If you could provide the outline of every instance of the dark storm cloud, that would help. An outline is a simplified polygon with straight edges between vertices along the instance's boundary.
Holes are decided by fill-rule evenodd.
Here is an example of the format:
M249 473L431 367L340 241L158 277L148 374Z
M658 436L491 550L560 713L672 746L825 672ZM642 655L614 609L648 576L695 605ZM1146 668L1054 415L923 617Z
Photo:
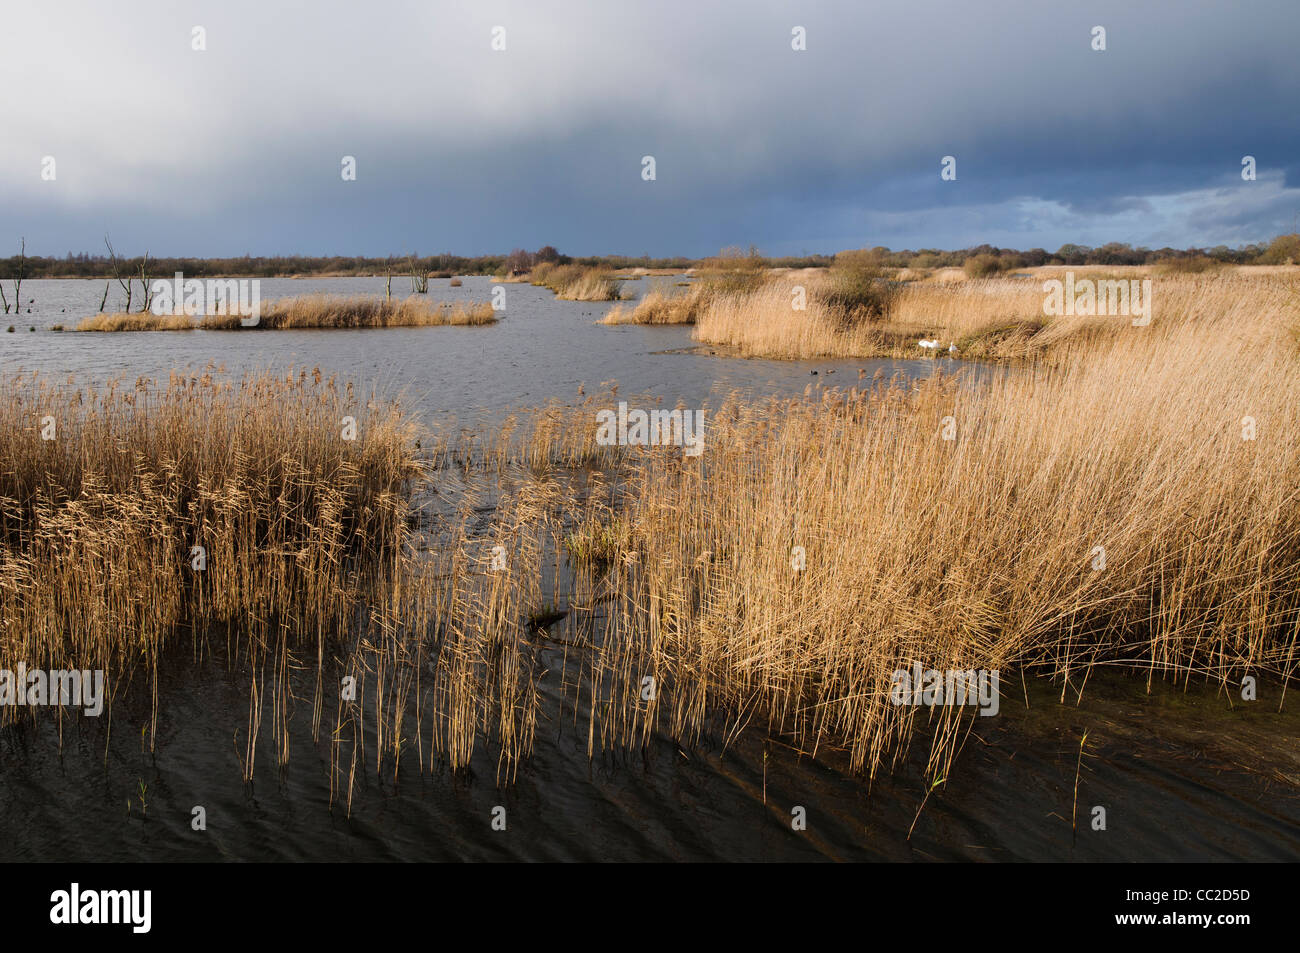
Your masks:
M1062 243L1215 244L1263 240L1289 226L1300 204L1298 11L1288 0L1067 4L924 2L884 9L851 3L618 4L320 3L296 11L239 0L228 4L144 2L125 17L91 3L23 7L10 17L16 49L0 65L8 132L0 161L5 228L45 254L96 247L107 230L123 248L178 254L484 252L552 243L571 253L704 254L726 244L755 244L774 254L867 245L951 247L982 242L1054 248ZM357 156L358 181L342 182L338 166L343 155ZM44 155L58 159L58 181L39 180ZM507 27L507 50L488 48L493 25ZM944 155L957 157L957 181L939 179ZM1244 155L1258 159L1258 180L1241 181ZM657 180L641 180L641 156L655 156ZM195 24L207 29L208 50L190 49ZM1092 51L1090 30L1105 26L1107 51ZM791 50L791 28L807 30L807 51Z

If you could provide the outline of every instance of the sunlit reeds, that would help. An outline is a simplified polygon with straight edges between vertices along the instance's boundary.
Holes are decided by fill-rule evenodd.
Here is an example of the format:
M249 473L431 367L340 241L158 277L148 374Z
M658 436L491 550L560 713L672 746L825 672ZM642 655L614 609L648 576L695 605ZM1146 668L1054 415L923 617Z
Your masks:
M776 278L756 291L713 297L700 315L693 337L702 342L734 348L744 356L795 359L830 357L921 357L928 353L917 346L920 339L937 340L944 355L952 344L959 357L986 360L1020 360L1049 355L1066 341L1078 337L1101 338L1121 336L1130 323L1126 315L1050 316L1044 313L1045 296L1042 277L913 282L900 287L883 313L855 315L834 304L825 277ZM1295 283L1294 277L1210 272L1203 276L1156 276L1152 281L1152 324L1185 322L1201 313L1222 314L1257 305L1272 309ZM1105 271L1079 269L1077 279L1107 278Z
M606 269L584 267L576 264L560 265L544 262L534 267L529 276L530 283L548 288L554 291L558 299L580 301L616 301L622 298L621 283Z
M640 744L663 732L688 742L714 730L776 732L807 752L836 745L867 775L889 766L907 748L918 718L928 723L932 780L945 779L972 719L971 709L895 706L888 695L896 668L1001 670L1008 705L1012 673L1056 678L1063 694L1082 692L1094 666L1124 666L1158 679L1238 685L1247 673L1288 684L1300 659L1300 445L1293 433L1300 386L1296 288L1280 280L1196 276L1165 285L1146 327L1113 317L1053 320L1030 334L1040 360L970 376L968 372L771 399L729 397L708 413L706 451L692 458L678 448L599 445L594 414L613 394L517 414L490 426L428 433L397 408L311 375L224 382L201 376L89 392L26 378L7 382L0 400L0 663L107 668L134 689L148 690L161 667L225 646L222 655L251 681L246 773L263 710L287 760L285 706L305 671L318 723L326 725L340 798L360 768L397 771L402 760L463 766L489 742L505 780L534 744L544 678L556 678L583 717L588 749ZM968 310L906 290L936 323L966 341L1016 314L1017 300L998 279L960 290ZM207 569L191 568L192 546L206 547ZM797 338L773 339L789 351L815 349ZM343 418L355 418L357 441L342 439ZM356 698L342 696L340 679L356 678Z
M77 325L76 330L105 332L124 331L148 331L191 330L196 326L193 319L184 315L155 315L150 312L99 314L85 318Z
M696 285L684 293L667 295L657 291L649 292L632 306L617 305L604 315L599 323L609 325L631 324L652 325L669 325L694 324L708 301L709 293L702 285Z
M402 299L378 297L325 295L321 294L279 299L262 306L256 323L246 327L237 313L204 315L196 318L183 315L155 315L150 313L104 314L88 317L79 323L77 331L207 330L261 330L322 328L330 329L486 325L497 322L497 316L490 303L438 303L417 295Z

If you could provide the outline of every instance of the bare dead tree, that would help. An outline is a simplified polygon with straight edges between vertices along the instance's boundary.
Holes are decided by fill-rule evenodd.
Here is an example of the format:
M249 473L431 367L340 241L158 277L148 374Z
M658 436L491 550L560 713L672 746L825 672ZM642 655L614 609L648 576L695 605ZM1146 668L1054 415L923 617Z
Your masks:
M125 301L124 312L129 312L132 298L132 280L129 273L124 281L121 272L121 267L108 235L106 233L105 242L108 250L114 278L123 289L125 293Z
M21 307L21 284L22 280L25 275L25 236L20 241L20 253L18 274L14 281L15 309L17 313Z
M426 270L417 268L419 258L415 255L411 255L408 260L413 293L423 294L427 293L428 289L429 276Z
M144 313L151 308L154 295L151 289L151 283L148 273L148 268L149 254L147 249L139 269L139 276L142 284L144 300L140 309L140 313Z
M15 313L21 313L21 283L25 273L25 237L20 240L20 255L17 275L14 280L14 299L13 308ZM0 302L3 306L5 314L10 313L10 305L7 298L5 298L2 285L0 288Z
M392 267L393 262L391 254L386 259L386 299L391 300L391 289Z

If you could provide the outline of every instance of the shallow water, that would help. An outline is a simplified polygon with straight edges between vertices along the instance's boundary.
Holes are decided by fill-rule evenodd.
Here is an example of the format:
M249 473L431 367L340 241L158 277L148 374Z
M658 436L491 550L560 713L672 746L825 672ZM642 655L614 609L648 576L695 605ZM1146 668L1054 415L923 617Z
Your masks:
M534 753L512 785L498 787L494 754L483 748L469 771L423 774L408 762L396 778L362 765L352 805L329 802L329 745L310 741L310 694L300 690L288 769L278 771L268 729L263 731L255 783L242 783L239 756L248 713L248 682L212 660L197 667L178 657L161 676L157 750L150 754L141 731L148 721L145 699L115 702L112 718L66 721L61 747L55 721L0 729L0 860L171 859L911 859L1042 860L1294 859L1300 855L1300 718L1276 711L1276 693L1262 686L1260 702L1232 707L1214 689L1172 687L1112 673L1093 675L1082 702L1061 705L1059 687L1006 681L1000 717L976 720L948 784L925 797L923 737L898 769L869 781L851 774L841 754L825 747L814 760L752 730L724 752L717 741L687 748L661 737L646 752L586 755L585 718L564 711L555 679L541 683L549 719L540 725ZM172 369L220 364L232 373L265 368L312 367L410 398L422 414L462 416L574 398L580 384L591 394L615 380L624 394L648 394L697 408L736 387L756 395L801 392L809 383L853 385L860 371L926 375L949 361L751 361L691 352L690 329L595 326L610 304L557 301L546 289L506 283L507 308L501 323L485 328L85 334L50 331L98 310L102 281L26 281L33 313L10 318L16 333L0 333L0 364L96 384L115 376L165 378ZM265 279L262 299L313 292L382 294L384 279ZM468 277L461 288L431 280L431 299L488 301L494 280ZM1070 830L1080 737L1086 729L1090 739L1079 777L1078 832ZM1107 831L1089 829L1093 805L1107 808ZM189 828L195 805L207 810L207 831ZM491 811L506 807L508 830L491 830ZM807 809L807 831L790 829L795 806ZM637 294L676 278L627 284Z
M917 739L905 764L871 784L849 772L840 753L826 749L814 760L751 732L725 751L716 743L684 748L662 737L647 751L586 757L584 731L575 730L571 710L540 725L535 751L512 785L496 786L494 755L485 749L468 771L420 773L410 764L379 779L371 765L361 766L352 804L328 805L328 744L309 741L310 699L300 701L289 766L278 772L269 741L262 744L256 782L242 784L237 753L247 712L247 684L214 664L203 670L179 666L163 683L158 752L152 756L140 742L146 712L118 710L107 742L104 724L67 724L60 756L53 724L1 731L0 859L11 860L774 860L1293 860L1300 855L1300 803L1296 789L1300 718L1277 714L1263 701L1234 711L1212 690L1156 685L1149 696L1140 678L1094 675L1081 704L1060 705L1058 689L1030 682L1028 709L1017 685L997 718L977 719L947 785L925 798L923 738ZM1079 778L1078 834L1071 831L1079 740L1085 729L1090 736ZM1106 808L1106 831L1090 829L1094 805ZM195 805L206 810L207 831L190 830ZM491 829L492 811L505 807L506 831ZM806 809L806 831L790 827L795 807Z
M755 394L800 392L810 383L857 385L860 371L925 375L954 362L927 360L897 362L880 360L792 362L729 359L693 351L689 327L596 326L613 303L560 301L546 288L467 276L462 287L450 288L448 280L430 280L428 298L438 301L490 301L493 287L501 283L507 297L500 321L492 326L335 330L76 333L49 331L57 323L69 328L98 309L104 283L84 280L42 280L23 283L23 299L35 298L31 313L0 318L17 329L0 335L0 368L38 370L60 378L72 374L85 383L143 376L165 381L172 368L202 368L211 361L235 374L266 368L315 368L390 394L404 394L429 415L469 416L575 398L579 385L592 395L604 381L617 381L621 394L662 397L668 406L700 407L735 387ZM383 295L384 278L333 279L262 279L262 301L310 293ZM638 297L655 287L671 292L679 277L624 282L625 291ZM410 289L394 278L394 297ZM119 296L110 293L109 311Z

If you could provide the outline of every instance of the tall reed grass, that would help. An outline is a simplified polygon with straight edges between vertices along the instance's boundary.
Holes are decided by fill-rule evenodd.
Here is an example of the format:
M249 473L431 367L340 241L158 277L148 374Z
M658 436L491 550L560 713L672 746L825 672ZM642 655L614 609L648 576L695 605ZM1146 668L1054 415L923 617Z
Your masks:
M519 700L528 688L502 620L522 616L524 599L537 585L517 554L514 577L485 574L485 547L468 545L466 527L479 498L466 491L464 509L443 512L439 526L450 527L435 559L417 553L420 501L428 495L428 465L416 456L421 429L401 408L304 370L281 378L263 374L236 381L176 373L162 386L146 380L88 390L33 377L7 378L0 394L0 669L103 669L114 698L130 692L153 700L149 743L157 730L159 672L217 656L249 684L249 715L239 739L245 777L252 777L258 742L268 726L279 762L289 760L288 715L305 691L317 740L326 727L340 792L349 791L371 738L375 770L413 748L424 768L440 755L457 767L467 762L480 735L499 738L504 767L514 764L531 743L532 708ZM41 716L40 708L0 707L0 724Z
M807 752L841 746L865 775L890 768L925 722L933 780L947 778L974 718L966 707L919 709L890 702L891 674L899 668L999 670L1011 704L1016 675L1056 679L1064 699L1081 693L1096 666L1120 666L1171 682L1202 678L1233 689L1249 673L1289 686L1300 660L1300 445L1293 433L1300 388L1295 289L1279 282L1191 277L1169 286L1150 325L1061 321L1034 332L1052 358L973 377L962 373L777 399L728 398L708 414L706 452L689 458L677 447L607 447L597 443L595 412L616 393L514 415L490 427L427 432L398 408L306 374L223 383L203 376L85 391L23 377L5 383L0 411L0 666L106 667L131 687L153 687L160 668L225 647L222 653L251 683L244 772L252 775L253 740L268 717L281 762L289 753L286 713L307 677L317 728L326 723L338 796L346 798L361 767L397 772L403 759L462 767L490 742L503 781L529 753L542 718L540 684L556 678L583 721L589 754L667 733L683 741L750 728L780 735ZM342 417L355 416L359 441L340 440ZM191 569L191 546L207 547L207 571ZM339 679L352 676L360 687L355 700L340 697ZM40 437L46 417L58 423L55 440Z
M1300 661L1300 443L1293 439L1294 409L1300 399L1300 361L1278 299L1266 293L1234 301L1219 296L1181 321L1063 340L1057 365L1005 371L979 384L957 378L812 393L801 399L752 403L731 400L710 417L708 450L698 464L660 452L630 457L629 497L610 513L631 527L631 539L610 556L608 590L617 599L597 665L614 701L597 733L608 741L662 731L692 739L714 713L789 735L808 752L824 744L845 744L857 767L872 773L904 750L916 717L932 720L932 776L944 779L969 721L960 708L923 711L890 703L890 675L896 668L984 669L1052 675L1069 695L1082 690L1094 665L1125 666L1171 682L1203 677L1235 690L1245 674L1266 674L1286 686ZM634 689L647 673L660 680L657 700L647 705ZM806 569L791 568L796 545L806 551Z
M952 344L961 358L1001 361L1047 357L1074 338L1131 340L1129 316L1046 316L1041 280L1008 278L910 283L899 289L884 313L853 316L829 301L825 285L816 278L802 280L806 307L796 308L796 282L775 279L752 293L714 296L700 315L693 337L704 343L734 348L744 356L786 359L873 357L925 357L918 340L938 340L941 354ZM1153 278L1152 325L1196 321L1198 313L1223 314L1256 308L1276 312L1296 285L1294 277L1226 273L1201 276L1174 276ZM1106 277L1102 272L1081 273L1076 277Z

